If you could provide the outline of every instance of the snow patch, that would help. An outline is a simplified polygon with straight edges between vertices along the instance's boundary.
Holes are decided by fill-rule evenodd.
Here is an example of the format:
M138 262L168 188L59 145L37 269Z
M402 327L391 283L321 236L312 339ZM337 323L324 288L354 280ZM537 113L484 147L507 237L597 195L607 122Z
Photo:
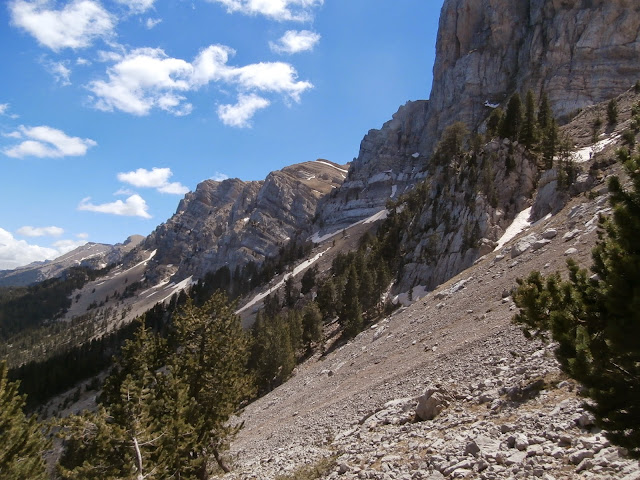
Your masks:
M511 224L499 240L497 245L494 251L498 251L508 242L520 233L528 228L532 224L529 220L531 213L531 206L518 214Z
M282 280L275 285L269 288L268 290L257 295L250 301L234 313L239 314L252 306L283 286L286 281L291 277L297 276L298 274L312 265L327 252L333 247L330 247L319 253L313 257L301 263L293 269L293 271L285 275Z
M429 292L425 286L419 286L413 287L411 294L411 299L408 291L395 296L392 300L392 303L396 304L400 303L404 306L408 306L426 296Z
M156 255L157 251L158 250L154 250L146 260L144 260L132 267L131 267L122 273L124 274L142 265L145 265Z
M414 158L418 158L420 157L420 153L418 152L415 153L411 156Z
M349 173L348 172L348 170L342 169L330 163L320 160L316 160L317 163L321 163L321 164L329 166L345 174Z
M485 107L488 107L494 109L499 107L499 104L494 103L490 103L489 100L486 100L484 104Z
M394 198L397 192L397 185L393 185L392 188L391 195L390 193L390 198Z
M190 276L176 284L171 283L167 288L172 288L171 292L165 297L160 301L163 303L168 300L176 293L182 290L195 283L191 280L194 278Z
M594 155L604 150L608 146L613 143L620 138L620 135L613 135L613 136L603 139L592 145L578 150L572 153L572 159L577 163L583 163L593 158Z
M345 228L338 229L337 231L331 232L321 236L319 232L314 233L309 239L311 241L316 244L322 243L344 231L361 224L367 224L382 220L387 218L389 212L385 209L380 211L369 217L354 223Z

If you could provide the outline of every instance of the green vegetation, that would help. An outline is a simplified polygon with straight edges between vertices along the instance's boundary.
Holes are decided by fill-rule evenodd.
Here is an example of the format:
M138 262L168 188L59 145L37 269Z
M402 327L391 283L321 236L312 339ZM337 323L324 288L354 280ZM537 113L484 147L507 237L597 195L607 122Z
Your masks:
M628 449L631 455L640 458L640 243L640 154L633 155L627 150L620 150L619 155L632 181L632 190L625 190L617 178L610 179L611 202L614 209L612 217L601 220L601 229L598 242L592 253L593 260L592 275L573 261L568 261L568 280L563 280L559 273L544 277L538 272L532 272L527 279L518 281L519 286L514 298L521 311L513 320L524 326L527 334L532 330L542 338L550 337L558 343L556 355L564 371L583 385L585 394L592 400L586 407L593 412L599 425L606 430L611 441Z
M231 416L252 393L251 379L247 370L249 340L233 310L222 293L217 293L199 308L190 299L173 316L173 330L166 341L142 326L134 338L126 343L113 371L105 383L101 408L95 413L86 413L63 420L60 435L65 441L66 449L59 465L59 475L64 479L174 478L207 480L214 460L222 471L230 471L221 455L241 426L229 422Z
M608 104L607 107L607 118L609 125L613 125L617 124L618 118L618 109L617 100L615 99L611 99Z
M37 422L35 417L27 418L23 412L25 401L24 396L18 395L18 383L8 381L6 362L0 362L0 480L24 479L43 480L47 478L43 454L48 446Z

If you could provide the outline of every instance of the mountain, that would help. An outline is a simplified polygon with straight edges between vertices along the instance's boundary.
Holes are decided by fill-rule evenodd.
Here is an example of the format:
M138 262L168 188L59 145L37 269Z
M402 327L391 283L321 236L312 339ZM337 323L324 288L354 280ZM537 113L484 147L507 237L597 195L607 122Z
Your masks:
M73 266L84 266L99 269L111 264L119 262L145 238L139 235L132 235L123 242L113 245L89 242L61 256L49 261L37 262L11 270L0 271L0 287L7 286L25 286L60 276L64 271Z
M428 101L407 102L380 130L370 130L362 141L358 157L353 161L347 180L322 206L320 229L324 232L343 228L346 222L359 221L384 208L387 200L424 179L424 170L444 129L458 121L465 123L469 129L483 131L485 121L494 107L505 106L510 96L517 91L523 94L530 89L539 97L546 91L556 117L567 120L581 109L619 95L640 80L640 65L636 60L640 55L640 6L632 0L582 0L574 2L543 0L508 2L501 0L445 0L441 11L431 94Z
M228 179L221 182L207 180L199 184L194 192L189 192L180 203L176 212L167 222L157 227L137 249L157 252L148 269L147 278L156 279L171 276L181 280L189 276L201 278L208 272L227 266L231 269L240 268L250 262L261 263L268 257L273 256L292 239L306 240L310 225L314 217L318 200L341 185L347 173L347 167L323 159L289 166L279 171L271 172L264 181L245 182L238 179Z

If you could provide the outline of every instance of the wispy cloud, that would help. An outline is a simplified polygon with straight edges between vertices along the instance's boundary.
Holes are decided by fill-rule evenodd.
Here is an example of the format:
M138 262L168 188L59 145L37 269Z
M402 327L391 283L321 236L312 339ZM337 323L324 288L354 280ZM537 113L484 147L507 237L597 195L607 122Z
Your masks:
M237 106L247 105L247 98L254 98L253 105L257 105L255 93L259 92L263 95L269 93L282 95L298 103L302 93L314 86L310 82L298 80L295 68L288 63L280 62L260 62L239 67L228 64L229 58L236 53L233 49L220 45L211 45L200 52L192 62L170 57L161 49L143 48L134 50L121 57L117 57L116 63L107 70L108 80L97 80L90 83L88 88L95 95L94 104L96 108L106 111L119 110L136 115L147 115L154 107L179 115L189 114L193 107L187 100L185 94L199 89L213 82L233 86L237 89L239 97ZM267 100L262 99L262 109Z
M17 234L24 236L30 237L51 236L55 237L60 236L64 233L64 229L56 226L37 227L29 226L23 226L16 231Z
M162 22L162 19L158 18L147 18L145 24L146 28L150 30Z
M7 116L14 119L18 118L20 117L16 114L10 114L9 112L10 108L10 104L8 103L2 103L4 104L0 104L0 116ZM9 135L4 135L7 136L11 136Z
M154 188L163 193L183 195L189 191L187 187L178 182L169 182L168 180L173 174L170 168L159 168L155 167L150 170L140 168L134 171L118 173L117 177L119 181L141 188Z
M128 6L132 12L137 13L143 13L153 7L155 0L115 0L119 3Z
M78 210L110 214L122 216L135 216L147 219L151 218L151 216L148 212L148 206L145 201L141 196L134 194L127 198L124 202L120 200L111 203L95 204L91 203L91 198L89 197L83 199L78 206Z
M251 95L240 95L237 104L233 105L222 105L218 107L217 112L219 117L225 125L242 128L250 127L250 120L258 110L266 108L270 105L270 101L252 93Z
M209 0L210 2L221 4L226 7L228 12L233 13L237 12L248 15L262 15L277 21L308 21L313 19L313 13L314 9L323 5L324 0Z
M277 53L286 54L293 54L301 52L313 50L314 46L320 41L321 36L317 33L307 30L298 31L294 30L289 30L276 42L269 42L271 50Z
M67 48L76 49L89 47L97 38L107 39L113 35L117 21L115 17L102 7L100 3L90 0L73 0L58 11L54 8L51 1L45 0L28 1L24 0L14 0L9 3L9 8L12 24L24 30L33 36L41 44L55 51Z
M91 139L67 136L63 131L47 126L28 127L20 126L18 130L8 134L11 138L24 139L21 143L15 146L4 150L5 155L15 158L23 158L29 156L33 156L43 158L52 158L70 156L82 156L86 154L89 148L98 145L95 141Z
M46 69L53 75L55 79L59 84L63 86L67 86L71 84L70 78L71 74L71 70L67 66L68 62L59 61L61 62L49 62L45 64Z
M209 179L216 181L221 182L229 178L229 176L223 173L218 172L214 172L216 173Z

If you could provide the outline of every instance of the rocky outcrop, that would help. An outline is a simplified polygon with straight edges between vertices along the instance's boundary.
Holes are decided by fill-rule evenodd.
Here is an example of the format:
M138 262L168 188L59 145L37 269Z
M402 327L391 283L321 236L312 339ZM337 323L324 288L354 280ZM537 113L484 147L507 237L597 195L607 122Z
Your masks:
M415 185L416 181L426 177L422 167L425 163L425 152L421 152L419 144L425 128L425 122L429 104L425 101L408 102L400 108L390 121L386 122L381 129L371 129L361 142L359 157L353 160L348 176L342 186L320 203L318 227L324 232L338 230L373 215L383 209L387 200L396 198L402 193Z
M334 230L363 219L382 209L393 192L400 193L424 179L419 173L428 161L443 130L457 121L462 121L472 130L483 128L483 123L496 105L505 106L512 92L532 89L539 97L542 91L547 92L556 117L565 118L577 110L619 95L640 80L640 26L640 7L634 0L582 0L571 2L560 0L527 0L518 2L499 0L446 0L442 8L436 50L432 90L428 101L408 102L379 130L371 130L363 139L358 158L353 161L347 182L324 204L320 227L324 230Z
M489 104L504 104L513 92L531 89L536 93L547 92L555 114L563 118L579 109L619 95L640 79L640 65L636 60L640 54L640 8L634 0L582 0L571 2L560 0L532 0L513 2L498 0L445 0L441 13L428 121L423 143L426 148L432 147L440 132L454 121L463 121L471 128L476 128L483 122L490 110Z
M189 192L179 204L176 214L150 234L142 246L145 251L157 251L150 265L147 277L155 280L176 274L176 280L192 276L199 278L226 265L233 269L239 268L251 261L260 263L267 257L275 255L288 241L307 229L315 214L318 200L342 184L347 171L345 167L323 160L297 164L269 174L264 181L245 182L238 179L229 179L221 182L207 180L199 184L194 192Z

